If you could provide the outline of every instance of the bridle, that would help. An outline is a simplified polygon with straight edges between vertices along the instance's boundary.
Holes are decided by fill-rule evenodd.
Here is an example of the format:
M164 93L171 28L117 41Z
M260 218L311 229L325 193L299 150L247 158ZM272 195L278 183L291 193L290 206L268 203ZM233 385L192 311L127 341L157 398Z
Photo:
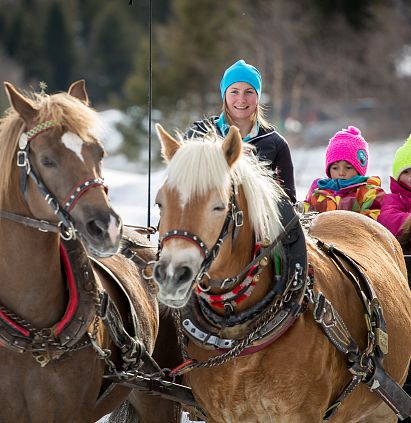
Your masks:
M238 189L233 180L231 182L232 192L230 197L228 210L221 230L216 242L209 251L207 247L200 237L188 231L173 229L165 233L159 240L159 253L161 250L165 242L174 238L181 238L193 243L200 251L204 258L199 270L195 278L196 283L199 285L204 277L209 275L207 273L211 265L216 258L224 241L230 233L230 227L232 222L234 224L234 228L232 231L232 240L235 241L237 237L239 228L243 225L243 214L238 205Z
M258 268L264 258L269 256L272 252L274 247L278 245L288 234L291 228L295 226L300 218L295 214L286 225L281 233L268 245L262 244L260 240L256 240L256 247L258 247L258 251L254 256L251 262L236 276L220 280L215 280L210 278L207 272L218 254L224 241L230 233L230 225L233 223L232 237L233 243L237 237L239 228L243 225L244 216L238 205L238 186L231 180L232 192L226 217L217 240L212 248L208 250L206 244L202 241L200 237L188 231L173 229L165 233L159 240L159 253L166 241L175 238L180 238L191 242L199 248L204 258L197 274L194 279L200 291L206 292L215 287L222 289L232 289L252 270L254 274L259 272ZM202 286L202 282L205 276L208 276L207 287Z
M51 120L39 124L29 131L22 133L19 140L19 149L17 152L17 165L20 170L20 189L27 203L27 183L29 175L43 196L45 200L50 206L59 220L57 224L24 216L19 215L10 211L0 210L0 218L5 218L37 229L44 232L58 232L64 240L76 239L76 230L70 212L74 207L79 198L83 194L89 189L96 186L102 186L107 194L107 187L103 179L99 178L93 178L82 181L71 189L63 202L61 207L58 201L43 182L29 161L29 156L30 142L39 135L57 126L58 122Z

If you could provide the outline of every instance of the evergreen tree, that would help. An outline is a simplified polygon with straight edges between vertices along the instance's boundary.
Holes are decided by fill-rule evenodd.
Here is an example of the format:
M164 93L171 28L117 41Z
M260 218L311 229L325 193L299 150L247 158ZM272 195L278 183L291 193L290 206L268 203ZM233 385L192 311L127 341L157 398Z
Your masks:
M35 79L40 80L44 79L47 75L47 70L42 43L41 34L37 31L38 23L28 14L24 14L22 17L22 24L20 40L17 52L16 52L15 57L22 66L23 67L24 75L27 80Z
M164 108L172 106L174 110L177 101L179 107L185 108L184 99L190 98L190 109L197 106L203 114L211 102L213 109L219 96L218 83L224 69L239 57L234 54L241 49L241 45L237 44L238 36L238 28L236 24L239 18L240 2L236 0L227 0L223 2L216 0L175 0L172 4L172 14L170 20L164 25L158 26L154 32L153 47L153 95L156 100L158 107ZM128 82L130 98L139 104L144 104L147 93L146 84L148 67L147 62L148 55L145 51L135 65L135 72Z
M121 97L122 95L124 82L131 71L136 48L136 42L137 36L136 31L132 26L126 13L126 9L113 4L108 4L98 17L93 28L91 36L90 55L93 68L92 77L92 83L95 96L101 99L106 98L111 93L115 93Z
M21 13L15 12L8 26L4 36L5 41L4 42L6 52L10 57L14 58L19 47L21 40L23 25L22 21L23 19Z
M45 51L45 57L48 67L48 76L47 81L50 91L63 90L67 89L71 82L76 64L76 53L74 47L74 42L71 29L61 3L57 1L54 1L50 4L46 18L45 29L43 43Z

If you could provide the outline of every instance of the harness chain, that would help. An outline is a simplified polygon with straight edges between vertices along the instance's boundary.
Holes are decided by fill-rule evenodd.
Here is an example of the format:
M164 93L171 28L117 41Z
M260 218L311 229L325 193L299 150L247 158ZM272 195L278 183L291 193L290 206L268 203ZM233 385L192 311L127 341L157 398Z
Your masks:
M290 300L288 289L286 289L282 296L277 296L273 304L267 308L261 316L257 320L253 328L248 335L241 340L230 350L224 353L200 362L190 357L187 352L187 345L185 341L185 337L181 325L180 312L176 310L172 313L174 318L182 354L183 358L187 361L183 365L178 367L169 373L173 376L177 376L185 373L195 368L202 368L216 367L225 363L235 358L247 347L251 344L256 333L257 333L271 320L274 315L280 311L284 303Z

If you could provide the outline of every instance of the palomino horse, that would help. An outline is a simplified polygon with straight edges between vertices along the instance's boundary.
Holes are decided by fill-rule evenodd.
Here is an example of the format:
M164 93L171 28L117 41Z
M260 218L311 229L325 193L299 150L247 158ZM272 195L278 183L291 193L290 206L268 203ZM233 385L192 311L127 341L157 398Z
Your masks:
M117 370L140 368L153 374L158 369L145 351L152 352L158 330L158 304L154 285L144 280L141 271L132 261L117 253L122 235L122 221L110 206L105 185L101 177L101 163L104 151L93 130L98 122L98 114L89 107L83 80L71 85L68 93L22 95L10 83L4 83L11 107L0 122L0 313L0 421L26 423L62 422L91 423L117 407L129 396L131 390L111 383L102 376L112 374ZM157 398L131 394L130 401L138 407L133 421L154 422L174 421L175 407L168 403L163 407ZM144 236L131 231L126 234L128 249L141 245L142 260L153 259L153 251ZM100 259L89 259L83 244L89 254ZM120 278L125 286L117 283Z
M244 147L238 129L233 126L224 141L211 132L202 139L176 140L158 124L157 129L162 145L162 155L168 163L165 181L157 195L156 202L160 209L160 256L154 268L154 277L159 286L159 300L181 311L180 337L186 362L172 373L183 374L207 416L207 423L248 422L317 423L331 417L331 421L343 423L356 422L372 414L381 404L383 395L401 409L401 418L410 411L409 400L396 382L403 383L406 377L411 349L411 300L401 248L389 232L373 220L352 212L336 212L324 213L304 222L309 231L303 231L298 217L282 191L248 147ZM384 410L379 422L397 421L394 412ZM385 353L384 370L381 366Z

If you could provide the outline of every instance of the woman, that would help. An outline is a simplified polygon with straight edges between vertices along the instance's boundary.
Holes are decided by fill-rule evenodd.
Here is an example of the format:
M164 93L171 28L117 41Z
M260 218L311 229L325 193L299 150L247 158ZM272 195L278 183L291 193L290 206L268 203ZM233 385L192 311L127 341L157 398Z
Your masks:
M196 122L185 136L189 137L207 133L213 126L223 138L227 133L231 124L238 127L244 141L255 147L257 155L262 159L269 161L276 178L288 195L292 203L296 203L296 194L293 167L290 151L287 141L265 120L262 108L260 104L262 83L261 73L256 68L240 59L225 71L220 83L220 90L223 103L221 116L215 116Z

